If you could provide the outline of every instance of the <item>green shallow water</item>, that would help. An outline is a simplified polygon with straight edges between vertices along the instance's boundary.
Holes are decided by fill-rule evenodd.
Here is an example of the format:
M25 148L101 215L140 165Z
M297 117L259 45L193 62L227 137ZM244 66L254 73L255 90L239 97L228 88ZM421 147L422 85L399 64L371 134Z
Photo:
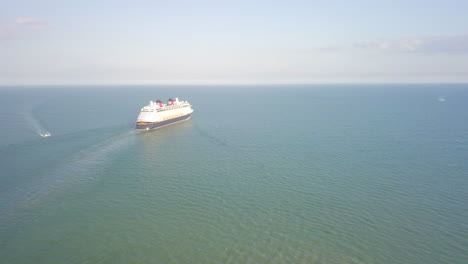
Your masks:
M0 90L0 122L8 125L0 134L0 262L5 263L466 263L468 243L468 163L468 86L464 85L325 85L317 86L203 87L40 87ZM135 132L132 126L140 107L150 100L176 96L191 102L196 110L192 120L155 131ZM37 133L42 130L50 131L51 137L42 139Z

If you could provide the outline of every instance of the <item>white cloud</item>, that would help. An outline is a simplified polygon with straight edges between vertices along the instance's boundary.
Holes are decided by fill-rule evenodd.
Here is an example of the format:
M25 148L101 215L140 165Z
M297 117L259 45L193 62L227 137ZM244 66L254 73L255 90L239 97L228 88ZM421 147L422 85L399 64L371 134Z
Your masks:
M45 30L50 27L46 21L42 19L31 17L18 17L12 21L0 24L0 40L15 39L31 33Z
M40 29L44 29L48 27L48 26L47 22L41 19L36 18L32 17L17 17L15 20L15 25L19 26L20 27L34 29L36 30Z
M353 46L358 48L371 49L375 49L384 51L403 52L428 53L463 53L468 52L468 35L459 35L455 36L443 36L421 37L398 39L377 40L354 43Z

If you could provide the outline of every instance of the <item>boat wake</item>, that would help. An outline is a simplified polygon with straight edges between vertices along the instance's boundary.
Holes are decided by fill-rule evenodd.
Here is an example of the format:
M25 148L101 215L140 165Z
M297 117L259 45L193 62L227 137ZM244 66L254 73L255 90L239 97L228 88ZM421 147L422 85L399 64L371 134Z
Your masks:
M35 118L32 112L33 111L31 111L23 113L25 119L28 124L34 131L36 133L40 136L44 138L52 136L51 135L51 134L41 123L38 118Z
M114 160L115 155L134 141L135 135L134 131L126 131L105 140L80 151L61 162L59 165L43 173L43 177L39 177L22 188L18 188L9 193L0 194L0 210L4 214L0 218L0 224L4 218L14 218L23 211L28 208L36 207L66 192L70 191L73 186L85 184L95 180L98 174L97 172L108 167L110 163Z

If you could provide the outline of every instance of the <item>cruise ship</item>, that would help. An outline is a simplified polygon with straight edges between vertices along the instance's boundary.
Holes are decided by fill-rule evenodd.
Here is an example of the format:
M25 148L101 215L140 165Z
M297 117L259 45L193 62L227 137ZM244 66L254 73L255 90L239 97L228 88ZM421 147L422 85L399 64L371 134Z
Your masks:
M193 112L192 105L186 101L181 101L177 98L174 100L170 98L165 104L160 100L155 101L150 101L148 105L143 107L140 112L137 119L136 124L136 129L143 129L147 130L159 128L177 123L190 119Z

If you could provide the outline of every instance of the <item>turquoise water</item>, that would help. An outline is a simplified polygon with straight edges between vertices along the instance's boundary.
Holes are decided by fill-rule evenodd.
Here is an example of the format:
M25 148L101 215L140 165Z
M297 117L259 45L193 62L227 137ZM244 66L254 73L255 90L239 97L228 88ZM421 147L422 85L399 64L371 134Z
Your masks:
M3 87L0 91L0 248L0 263L277 263L468 263L468 85L442 85L355 85L183 87L142 86L93 87ZM140 108L150 100L176 97L193 103L195 111L192 120L155 131L135 132L133 125ZM46 138L39 137L40 131L48 131L53 136Z

